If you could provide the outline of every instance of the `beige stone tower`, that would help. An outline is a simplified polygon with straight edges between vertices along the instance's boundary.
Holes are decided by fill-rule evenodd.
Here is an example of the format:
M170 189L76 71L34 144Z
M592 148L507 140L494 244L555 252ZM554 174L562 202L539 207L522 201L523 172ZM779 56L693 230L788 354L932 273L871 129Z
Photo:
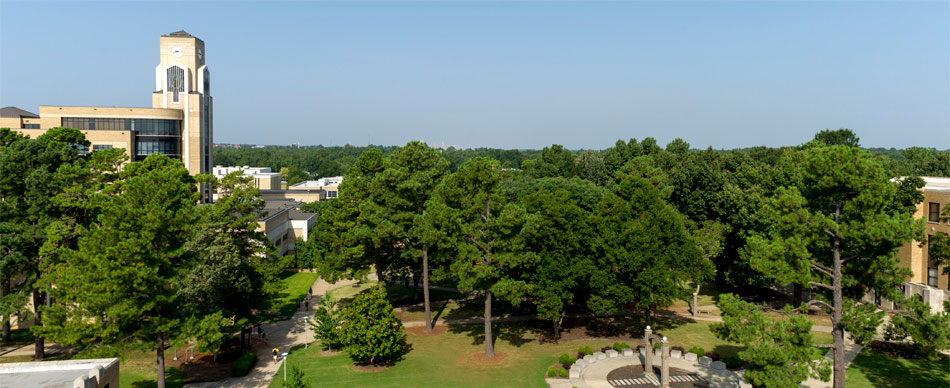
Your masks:
M209 69L205 64L205 49L203 41L184 31L179 31L160 37L160 64L155 68L156 82L156 90L153 94L153 108L174 109L180 110L184 113L181 128L181 153L182 161L191 174L211 173L213 164L212 155L213 127L213 116Z

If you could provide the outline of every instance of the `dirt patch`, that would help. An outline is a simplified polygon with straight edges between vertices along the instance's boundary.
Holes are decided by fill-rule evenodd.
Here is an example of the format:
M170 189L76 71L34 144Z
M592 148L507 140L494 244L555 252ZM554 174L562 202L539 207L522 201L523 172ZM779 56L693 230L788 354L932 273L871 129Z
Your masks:
M192 383L214 381L218 381L226 378L230 376L230 372L233 361L229 362L215 362L212 354L204 353L195 353L194 359L189 360L187 364L184 363L184 357L179 353L179 360L174 360L173 357L166 358L166 366L180 369L185 375L184 383Z
M426 332L424 327L411 327L405 328L406 332L407 332L415 336L437 336L446 333L447 329L447 325L436 325L431 332Z
M369 373L378 372L386 370L390 368L389 366L369 365L354 365L353 368L354 371L364 373Z
M339 350L325 350L320 354L323 356L334 356L341 353Z
M467 360L474 364L481 365L492 365L497 364L502 362L506 359L507 355L504 353L499 352L495 352L493 357L488 357L482 352L477 352L479 353L474 353L467 356Z

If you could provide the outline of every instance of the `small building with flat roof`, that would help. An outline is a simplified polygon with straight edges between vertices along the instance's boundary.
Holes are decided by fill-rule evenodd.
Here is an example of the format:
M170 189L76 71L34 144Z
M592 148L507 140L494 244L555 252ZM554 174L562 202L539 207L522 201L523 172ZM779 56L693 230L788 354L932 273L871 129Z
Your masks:
M107 358L105 359L87 359L56 361L9 363L0 364L0 388L19 388L26 387L49 388L119 388L119 358Z

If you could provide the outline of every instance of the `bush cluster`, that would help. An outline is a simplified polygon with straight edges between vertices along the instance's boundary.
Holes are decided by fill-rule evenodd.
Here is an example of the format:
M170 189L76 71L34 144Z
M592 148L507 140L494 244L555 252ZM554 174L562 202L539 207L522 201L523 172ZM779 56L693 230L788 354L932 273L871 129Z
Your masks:
M735 357L726 357L721 359L722 363L723 361L727 367L727 368L732 369L740 367L745 363L739 358L734 356Z
M242 377L248 374L250 370L256 362L258 358L255 353L246 353L239 357L232 366L231 371L231 376L236 377Z
M622 352L624 348L625 349L631 348L631 347L628 343L615 342L612 347L615 351L620 352Z
M578 349L578 351L579 357L583 357L583 355L590 355L594 353L592 347L588 345L589 346L584 346Z
M704 348L697 346L692 346L688 351L688 352L693 353L700 357L705 355L705 351Z
M567 378L568 376L568 370L564 368L560 368L558 373L559 377L563 378Z
M556 376L557 372L557 367L553 366L552 366L548 369L547 376L552 378Z

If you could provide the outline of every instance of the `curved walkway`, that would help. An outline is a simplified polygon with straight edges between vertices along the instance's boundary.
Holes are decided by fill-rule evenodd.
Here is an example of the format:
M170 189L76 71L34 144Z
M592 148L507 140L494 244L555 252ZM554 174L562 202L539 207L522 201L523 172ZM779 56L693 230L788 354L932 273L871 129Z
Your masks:
M253 340L254 344L254 350L258 357L258 361L246 377L230 378L214 382L209 382L186 384L185 388L222 388L226 387L247 388L266 388L283 362L283 359L276 363L272 359L271 350L276 347L282 352L289 352L293 346L314 342L313 334L308 327L307 320L312 314L312 310L308 311L301 309L294 313L292 319L261 324L262 328L267 335L268 340L266 344L260 341L255 335ZM319 302L328 290L346 285L356 283L352 280L344 280L331 284L320 278L312 284L313 294L312 306Z
M643 356L638 353L632 355L624 356L619 355L615 357L598 360L587 366L581 371L579 377L569 379L548 379L549 385L555 387L602 388L615 388L607 379L608 374L615 369L628 366L643 365ZM699 376L708 382L710 388L734 388L739 387L742 380L738 374L726 369L720 370L700 365L698 361L689 361L683 358L672 357L668 359L670 368L677 368ZM654 366L659 367L659 359Z

